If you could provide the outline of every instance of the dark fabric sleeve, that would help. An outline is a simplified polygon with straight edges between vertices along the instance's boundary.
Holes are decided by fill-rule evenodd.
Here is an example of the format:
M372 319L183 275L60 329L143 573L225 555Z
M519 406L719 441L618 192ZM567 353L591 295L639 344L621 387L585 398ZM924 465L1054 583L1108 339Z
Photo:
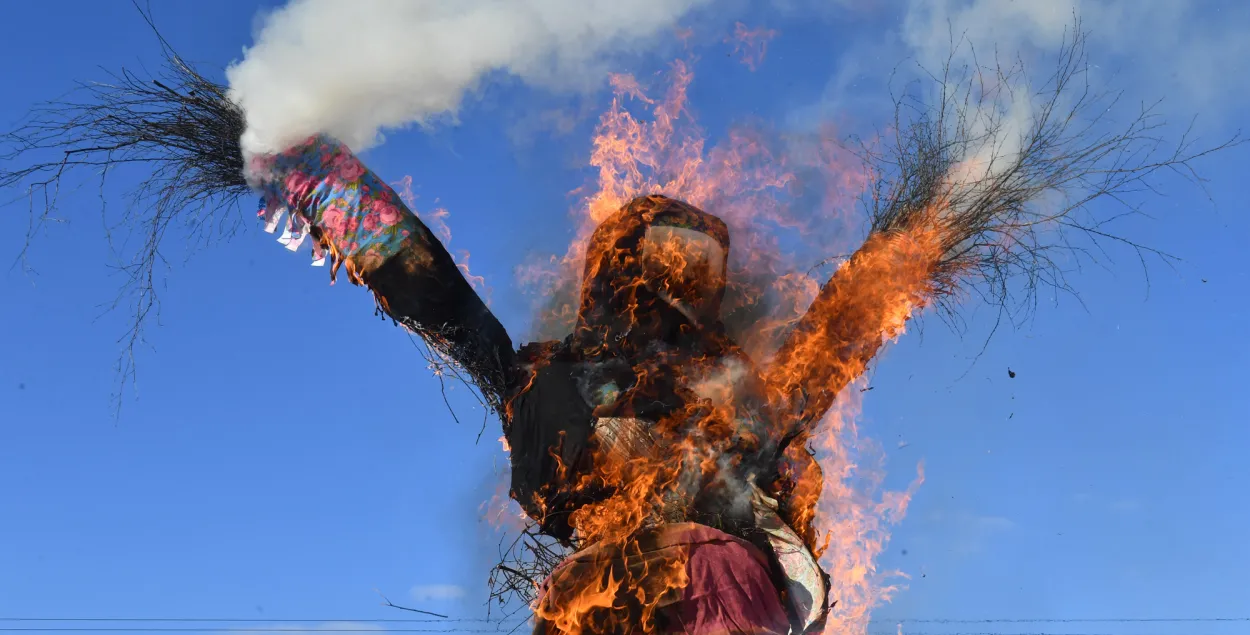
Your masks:
M506 418L504 407L516 372L513 344L507 332L466 280L448 252L418 219L419 227L396 255L389 258L366 276L366 284L374 291L384 311L394 319L420 335L426 342L460 366L477 386L490 406Z
M526 388L517 395L511 405L512 417L507 437L511 452L511 494L530 516L538 521L544 533L563 539L570 537L573 529L568 524L568 515L595 495L587 488L577 487L580 476L589 471L590 454L588 448L593 428L592 409L579 390L575 364L550 360L534 370Z
M479 388L489 405L503 416L515 363L512 343L503 327L470 286L449 253L394 189L365 165L340 141L318 134L280 154L252 157L251 169L263 202L260 214L270 231L276 227L279 215L288 213L288 229L302 236L305 228L316 240L319 251L328 252L332 262L331 277L343 265L353 283L368 285L385 312L421 336L427 343L460 367Z

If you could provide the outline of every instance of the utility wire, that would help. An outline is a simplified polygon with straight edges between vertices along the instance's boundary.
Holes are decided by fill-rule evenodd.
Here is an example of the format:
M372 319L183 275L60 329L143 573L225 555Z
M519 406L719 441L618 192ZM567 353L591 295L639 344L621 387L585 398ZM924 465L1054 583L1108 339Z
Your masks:
M259 627L255 628L218 626L218 627L70 627L0 627L0 632L14 632L29 633L38 632L57 633L80 632L84 633L133 632L164 633L281 633L285 632L304 633L438 633L505 633L506 629L484 629L436 628L425 629L417 628L384 629L368 628L317 628L313 629L298 627L291 628L273 627Z
M452 618L444 619L422 618L365 618L361 619L317 618L284 619L270 618L169 618L147 617L136 618L126 617L76 617L68 618L46 617L0 617L0 623L7 622L92 622L111 623L128 622L145 623L160 622L183 623L396 623L400 624L409 623L465 623L470 622L503 623L504 618Z
M428 619L414 618L314 619L171 617L34 617L0 616L0 633L307 633L313 630L318 633L508 633L521 627L529 620L512 617ZM870 621L875 624L980 625L1041 624L1050 626L1068 624L1209 624L1250 622L1250 616L1239 617L1103 618L878 618ZM931 631L906 631L904 635L1130 635L1125 633L1020 632L1004 633L1000 631L971 632ZM868 631L868 635L897 635L897 630ZM1156 633L1148 635L1194 635L1190 633ZM382 625L399 625L399 629ZM318 624L311 627L299 624Z
M1048 624L1071 623L1185 623L1250 622L1250 617L1185 617L1163 618L987 618L977 619L931 618L926 619L912 618L900 618L896 619L885 617L880 618L872 618L871 622L889 623L940 624L992 624L1015 623L1043 623Z
M142 633L281 633L285 632L306 633L312 632L321 633L502 633L509 632L502 629L470 629L452 628L430 629L391 629L383 630L367 628L317 628L314 632L304 628L227 628L195 627L173 628L145 627L130 628L96 627L63 628L47 627L7 628L0 627L0 632L35 633L39 632L56 633L78 632L85 633L137 632ZM964 632L910 631L904 635L1129 635L1122 633L1026 632L1004 633L1000 631L972 632ZM867 635L896 635L897 631L884 630L882 631L869 631ZM1149 635L1162 635L1156 632Z
M285 623L289 624L308 623L443 624L456 623L501 623L515 621L515 618L381 618L293 618L289 619L269 618L151 617L59 617L37 616L0 616L0 622L87 622L114 623L126 622L141 623L167 622L172 623ZM1250 616L1235 617L1101 618L979 618L975 619L953 618L901 618L887 617L873 618L870 622L885 624L991 624L1024 623L1056 624L1067 623L1197 623L1250 622Z

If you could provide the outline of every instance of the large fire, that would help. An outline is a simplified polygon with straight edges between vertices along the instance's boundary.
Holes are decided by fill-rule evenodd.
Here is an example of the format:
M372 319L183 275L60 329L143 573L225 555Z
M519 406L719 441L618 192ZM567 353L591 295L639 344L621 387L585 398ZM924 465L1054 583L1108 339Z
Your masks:
M790 413L771 434L794 439L786 451L791 469L769 495L788 494L786 519L829 573L831 609L825 632L865 632L872 609L890 598L895 589L875 565L893 524L902 518L922 475L904 492L879 492L881 469L854 424L860 405L857 382L880 345L903 332L906 321L928 301L931 269L943 249L937 213L905 232L873 236L823 284L801 272L852 244L846 235L855 199L870 176L835 144L832 129L807 137L771 135L754 127L735 128L724 142L707 149L703 133L691 120L685 93L694 76L686 62L674 62L666 95L656 100L632 75L613 76L614 99L595 132L591 164L599 171L596 186L576 208L577 236L565 255L521 270L521 280L545 299L537 331L567 334L576 315L584 263L588 276L606 251L619 210L638 197L660 194L691 203L725 220L734 240L723 317L742 347L761 369L769 407ZM614 619L632 619L649 632L657 609L688 583L683 550L665 551L647 527L662 510L689 503L685 482L712 482L729 470L722 457L763 441L734 430L732 406L715 394L732 388L703 377L712 397L657 425L646 440L621 453L618 439L638 440L639 430L624 419L611 426L612 439L598 447L593 473L583 477L582 487L611 486L613 495L575 511L571 522L586 549L555 574L534 612L561 632L576 633L590 627L610 631ZM660 245L654 256L681 271L683 253ZM629 106L648 108L648 118L636 117ZM807 459L809 447L818 460L818 468Z

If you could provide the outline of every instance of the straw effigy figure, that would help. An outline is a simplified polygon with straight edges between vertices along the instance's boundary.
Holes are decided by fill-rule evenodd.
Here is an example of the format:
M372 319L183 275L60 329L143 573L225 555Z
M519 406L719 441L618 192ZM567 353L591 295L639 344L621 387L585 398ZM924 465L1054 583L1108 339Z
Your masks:
M124 72L114 84L91 86L86 100L48 104L9 136L0 186L25 186L36 199L54 190L67 170L145 161L154 172L140 187L155 240L173 219L260 195L260 220L293 249L310 237L315 259L371 290L379 308L464 372L499 418L512 456L511 494L544 534L565 547L558 564L543 573L534 603L536 633L797 633L821 631L835 602L818 560L824 546L813 522L822 475L805 443L814 426L909 318L928 307L955 306L963 289L980 289L993 301L1007 302L1007 279L1021 274L1032 285L1057 271L1046 253L1062 243L1059 230L1109 238L1076 216L1092 200L1129 189L1162 168L1183 168L1207 151L1160 154L1148 113L1117 133L1096 135L1074 125L1076 115L1099 112L1099 100L1067 91L1083 69L1079 32L1066 48L1020 151L972 163L996 128L967 120L979 103L953 84L942 102L909 120L901 103L897 144L882 153L865 152L876 179L868 203L872 229L862 246L833 274L766 364L750 358L727 332L719 317L732 236L716 215L660 194L636 197L598 227L587 246L576 324L565 339L516 346L428 227L344 143L316 134L278 153L244 156L240 143L247 119L224 88L198 74L167 47L168 75L154 82ZM1068 194L1067 203L1041 207L1043 194ZM58 153L48 162L30 158L46 150Z

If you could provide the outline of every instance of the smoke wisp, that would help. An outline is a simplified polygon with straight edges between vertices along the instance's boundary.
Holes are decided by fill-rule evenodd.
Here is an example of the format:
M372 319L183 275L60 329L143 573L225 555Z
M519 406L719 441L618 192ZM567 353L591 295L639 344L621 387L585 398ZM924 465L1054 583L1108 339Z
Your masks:
M253 46L245 50L244 59L227 69L231 99L245 110L247 127L241 142L245 154L281 151L313 133L328 133L358 152L381 142L383 131L455 115L464 97L492 73L504 72L532 85L555 89L581 89L606 79L604 65L612 56L644 51L674 29L684 15L714 0L373 0L294 0L265 17Z

